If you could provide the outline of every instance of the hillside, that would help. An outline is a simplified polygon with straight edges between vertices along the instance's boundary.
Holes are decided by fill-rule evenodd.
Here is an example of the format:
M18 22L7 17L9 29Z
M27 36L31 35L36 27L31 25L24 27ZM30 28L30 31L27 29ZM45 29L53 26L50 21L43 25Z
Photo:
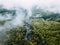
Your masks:
M21 8L19 6L19 9L14 9L14 10L2 8L0 10L0 45L60 45L60 13L57 13L46 11L40 8L41 7L37 8L36 6L34 7L31 8L33 9L29 10L32 12L31 16L28 15L31 15L27 13L29 13L27 9Z
M60 23L59 22L51 21L43 20L45 19L41 18L39 19L31 19L29 24L31 25L33 29L29 29L28 33L26 34L28 35L26 40L25 36L26 32L26 28L20 27L14 28L16 29L11 29L10 32L9 30L7 35L10 35L8 40L5 42L8 42L7 45L60 45Z

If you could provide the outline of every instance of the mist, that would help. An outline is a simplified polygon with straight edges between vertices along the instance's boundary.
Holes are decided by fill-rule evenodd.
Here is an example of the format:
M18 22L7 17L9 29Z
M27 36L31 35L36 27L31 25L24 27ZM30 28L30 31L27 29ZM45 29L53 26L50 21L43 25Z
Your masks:
M4 14L0 13L0 30L6 30L6 29L10 29L17 26L23 26L24 24L23 22L28 19L27 17L29 17L25 14L25 11L26 9L23 9L24 8L16 7L15 9L14 8L11 10L10 9L5 9L8 10L7 12L5 11ZM9 13L8 11L10 11ZM15 14L13 14L14 12ZM3 9L2 10L4 11ZM14 10L14 11L13 11ZM12 12L11 11L12 11ZM15 12L14 11L15 11Z
M0 30L10 29L16 27L16 26L23 26L24 25L24 21L29 21L29 17L32 16L31 8L32 8L32 6L37 5L41 8L45 10L47 10L52 12L60 12L59 7L60 7L60 3L59 3L59 0L49 0L49 1L48 0L44 1L44 0L16 0L16 1L14 0L12 1L12 0L0 0L0 3L2 5L2 7L6 9L11 11L11 13L6 13L4 15L3 14L0 14L0 22L1 24L0 24ZM14 14L12 14L13 12L15 13L15 15ZM57 4L58 1L58 4ZM14 11L11 10L14 10ZM59 4L59 5L58 4ZM15 12L14 11L15 11ZM3 15L3 16L2 15ZM14 15L14 16L13 16ZM2 23L3 22L3 23Z

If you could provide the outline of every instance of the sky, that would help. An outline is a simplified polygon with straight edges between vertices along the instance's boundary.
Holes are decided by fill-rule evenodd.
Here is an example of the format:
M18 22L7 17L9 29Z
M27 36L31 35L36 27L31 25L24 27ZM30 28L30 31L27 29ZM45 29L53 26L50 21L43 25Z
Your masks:
M15 6L19 7L20 6L21 6L28 9L32 6L35 5L39 5L40 7L50 11L55 11L60 12L60 0L0 0L0 4L2 4L9 8Z

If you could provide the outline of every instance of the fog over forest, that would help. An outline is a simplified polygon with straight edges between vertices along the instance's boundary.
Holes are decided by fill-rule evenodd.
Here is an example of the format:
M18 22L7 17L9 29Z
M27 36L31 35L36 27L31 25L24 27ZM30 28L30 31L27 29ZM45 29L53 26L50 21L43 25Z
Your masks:
M22 21L27 19L26 18L28 19L32 14L32 11L31 10L33 6L37 5L37 8L43 8L41 9L46 10L57 13L57 12L60 13L60 9L59 11L60 7L60 5L59 0L45 0L47 1L41 0L12 0L14 1L10 0L0 0L0 8L5 8L7 10L13 10L11 11L15 10L16 12L15 11L16 15L15 18L13 20L9 21L7 21L4 25L4 26L0 26L0 30L1 29L4 27L5 30L5 26L7 28L6 24L7 26L8 24L10 28L11 26L9 25L14 25L13 26L21 24L23 25ZM14 14L6 14L6 17L2 16L1 15L0 13L0 20L4 21L2 20L8 20L13 18L12 15ZM25 13L27 13L22 11L26 10L28 14L27 15L26 17ZM19 8L24 8L22 9ZM13 11L12 13L14 13ZM14 22L15 22L15 23L14 24Z
M60 0L0 0L0 45L60 45Z

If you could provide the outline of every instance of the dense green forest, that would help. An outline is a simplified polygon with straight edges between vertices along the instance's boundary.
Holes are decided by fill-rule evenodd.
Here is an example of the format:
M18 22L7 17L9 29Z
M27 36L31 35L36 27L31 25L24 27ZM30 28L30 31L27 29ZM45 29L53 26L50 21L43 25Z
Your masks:
M2 32L0 31L0 45L60 45L60 14L59 13L56 13L56 14L52 12L46 12L46 11L44 12L42 9L39 8L38 9L35 7L32 8L32 16L30 17L30 19L28 23L25 24L29 24L26 26L31 27L28 29L28 33L26 28L25 25L22 26L17 26L16 28L12 28L12 29L6 29L7 30ZM8 10L8 11L6 9L5 12L7 11L7 12L9 11L11 13L11 11ZM0 10L0 13L4 12L4 11L2 11ZM27 37L25 37L27 31ZM13 16L15 13L13 13ZM37 16L37 15L39 15ZM4 14L5 14L5 13Z
M31 20L30 24L33 28L34 29L30 29L28 33L28 38L26 38L24 37L26 32L25 27L19 27L12 29L9 31L7 31L7 35L9 38L5 41L6 45L60 45L60 23L59 22L51 21L47 21L41 18L42 19L35 19Z

